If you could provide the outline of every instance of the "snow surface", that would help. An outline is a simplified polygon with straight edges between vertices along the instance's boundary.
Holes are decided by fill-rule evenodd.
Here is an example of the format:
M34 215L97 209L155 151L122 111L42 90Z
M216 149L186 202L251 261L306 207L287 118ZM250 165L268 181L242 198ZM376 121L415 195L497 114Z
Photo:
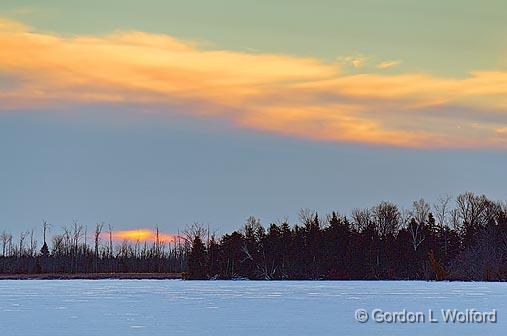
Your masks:
M507 283L470 283L358 281L329 282L325 281L296 281L274 282L234 281L127 280L28 280L14 281L0 281L0 335L10 336L51 335L259 335L409 335L507 335ZM424 311L445 308L488 310L497 309L498 322L494 324L379 324L374 322L360 323L354 319L354 311L360 307L370 311L377 308L387 311L398 311L404 308L411 311Z

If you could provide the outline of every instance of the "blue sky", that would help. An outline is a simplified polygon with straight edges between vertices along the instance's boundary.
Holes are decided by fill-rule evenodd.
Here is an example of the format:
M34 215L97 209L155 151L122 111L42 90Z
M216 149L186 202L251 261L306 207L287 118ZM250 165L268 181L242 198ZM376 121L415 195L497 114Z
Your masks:
M467 190L484 193L498 199L506 199L504 178L507 156L499 151L419 150L317 142L237 130L199 120L177 118L169 121L159 116L139 117L133 112L109 108L105 120L102 112L97 117L96 106L77 110L72 118L53 112L39 112L22 115L4 112L0 126L0 150L2 158L0 203L2 207L0 214L1 227L14 232L38 227L43 218L49 220L56 230L76 219L91 228L97 221L105 221L117 229L160 226L166 232L174 232L197 220L221 232L239 228L250 214L260 216L264 223L288 216L294 223L300 208L316 209L323 212L338 210L346 213L355 207L370 206L381 200L393 200L405 207L420 196L432 200L445 193L455 194ZM127 113L122 122L117 122L119 113Z

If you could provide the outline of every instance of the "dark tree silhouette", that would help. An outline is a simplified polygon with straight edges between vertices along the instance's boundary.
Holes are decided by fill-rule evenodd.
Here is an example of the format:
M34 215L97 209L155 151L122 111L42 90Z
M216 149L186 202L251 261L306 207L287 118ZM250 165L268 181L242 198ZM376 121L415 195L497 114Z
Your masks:
M353 210L350 219L336 212L323 216L312 210L302 210L299 214L299 222L291 226L287 220L270 223L266 229L256 217L249 217L240 230L220 236L210 235L209 229L197 223L190 226L173 242L165 244L158 238L152 244L121 242L113 244L112 228L108 225L107 241L101 244L101 235L104 224L96 225L91 247L87 244L86 227L76 221L46 241L48 223L43 221L44 241L39 251L33 231L22 232L16 242L8 232L1 233L0 274L69 273L117 273L121 272L148 273L185 272L188 279L227 279L242 278L267 280L286 279L405 279L494 281L507 280L507 203L489 200L486 196L464 193L455 198L454 207L450 197L443 197L432 207L423 200L415 201L410 209L404 210L389 202L382 202L370 208Z
M199 236L196 236L193 241L191 250L188 257L188 267L189 279L197 280L208 279L207 264L207 253L204 244Z
M444 198L434 207L438 217L431 212L431 206L423 200L416 201L410 210L402 211L394 203L382 202L369 209L355 209L352 214L352 220L333 211L324 221L316 212L305 210L300 211L300 222L292 227L286 221L270 224L266 232L256 217L250 217L242 230L225 235L217 242L214 238L208 248L214 252L209 257L209 276L218 279L244 278L255 279L361 279L507 280L507 204L499 202L494 202L483 196L466 193L457 197L455 209L451 209L448 198Z

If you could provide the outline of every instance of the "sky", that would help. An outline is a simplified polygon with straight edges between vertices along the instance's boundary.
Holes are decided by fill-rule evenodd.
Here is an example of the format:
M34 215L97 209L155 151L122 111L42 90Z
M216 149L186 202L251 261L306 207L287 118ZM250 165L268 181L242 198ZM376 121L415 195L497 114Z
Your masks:
M295 222L299 208L348 213L355 207L368 207L387 199L406 207L421 196L432 202L442 195L471 191L506 201L507 135L507 5L506 1L420 1L402 0L374 1L171 1L161 0L131 1L5 0L0 3L0 229L13 232L40 227L43 218L52 224L54 231L76 220L92 228L96 222L108 222L117 230L158 227L171 234L196 221L222 233L241 227L248 216L257 215L264 224L286 217Z

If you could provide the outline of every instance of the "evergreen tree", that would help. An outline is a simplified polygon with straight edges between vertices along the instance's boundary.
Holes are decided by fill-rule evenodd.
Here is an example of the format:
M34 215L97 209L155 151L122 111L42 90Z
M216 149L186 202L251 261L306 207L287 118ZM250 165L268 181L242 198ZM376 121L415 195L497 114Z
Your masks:
M43 246L42 246L40 251L42 256L44 257L48 257L49 255L49 250L48 246L46 242L44 242Z
M200 237L196 236L192 244L192 248L189 254L188 259L188 267L189 279L198 280L208 279L207 264L207 256L206 249Z

